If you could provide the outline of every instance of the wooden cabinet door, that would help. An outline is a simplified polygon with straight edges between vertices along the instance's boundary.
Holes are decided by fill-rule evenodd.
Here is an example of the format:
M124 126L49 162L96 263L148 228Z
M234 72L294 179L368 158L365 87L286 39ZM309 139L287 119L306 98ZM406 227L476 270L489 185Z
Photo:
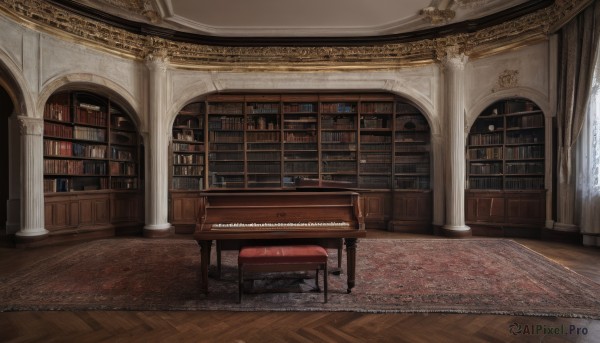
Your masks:
M425 223L431 223L433 216L433 208L431 192L405 192L397 191L394 195L394 202L393 219L396 221L411 221Z
M517 224L536 224L540 226L543 226L545 222L545 197L541 194L514 193L516 194L507 194L506 198L507 216L507 222Z
M466 198L466 221L471 222L502 223L505 221L505 200L503 194L480 193L469 193Z

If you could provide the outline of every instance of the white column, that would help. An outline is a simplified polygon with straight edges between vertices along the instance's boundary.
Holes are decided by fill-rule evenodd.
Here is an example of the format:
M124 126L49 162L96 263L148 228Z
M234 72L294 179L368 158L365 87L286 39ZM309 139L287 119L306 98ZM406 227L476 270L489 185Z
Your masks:
M9 182L8 189L8 199L6 205L7 212L6 231L7 234L14 234L20 229L20 209L21 175L20 171L21 167L20 156L21 151L19 122L16 114L8 117L7 123L9 127L8 134L8 161L9 173L8 178Z
M37 240L46 236L48 232L44 227L44 206L43 183L43 120L41 119L19 116L19 120L22 152L21 157L21 224L20 229L16 234L17 240L25 242L33 240Z
M446 223L443 228L447 236L471 236L471 229L465 225L465 173L466 169L465 152L465 109L464 100L465 96L464 75L464 70L468 57L451 49L442 61L444 69L446 114L446 133L447 143L445 151L446 213Z
M168 129L165 119L166 111L166 89L167 79L166 75L168 60L165 56L149 54L145 61L149 72L148 101L148 117L149 139L147 151L146 175L147 179L146 198L146 224L144 228L144 237L162 237L170 235L173 231L168 220Z
M444 142L442 134L432 134L431 139L432 144L433 182L433 225L436 230L444 226L445 220L445 200L444 202L445 194L444 165L443 155L444 157Z

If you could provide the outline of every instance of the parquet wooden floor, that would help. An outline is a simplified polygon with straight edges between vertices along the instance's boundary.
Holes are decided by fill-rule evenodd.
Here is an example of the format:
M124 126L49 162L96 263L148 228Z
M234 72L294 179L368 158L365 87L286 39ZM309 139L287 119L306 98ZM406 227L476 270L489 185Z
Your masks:
M600 342L600 320L545 317L527 317L496 315L429 314L364 314L348 312L303 313L293 312L232 312L218 311L196 312L153 312L99 311L71 312L58 311L54 312L18 312L0 313L0 342L247 342L586 342ZM520 243L600 283L600 249L543 241L516 239ZM28 267L36 261L65 248L64 245L23 250L0 248L0 275L6 275L15 270ZM435 238L426 236L388 233L384 231L370 230L368 237L402 238ZM542 329L540 333L512 335L509 326L515 324ZM547 334L542 331L562 327L566 330L579 329L579 334L565 335Z

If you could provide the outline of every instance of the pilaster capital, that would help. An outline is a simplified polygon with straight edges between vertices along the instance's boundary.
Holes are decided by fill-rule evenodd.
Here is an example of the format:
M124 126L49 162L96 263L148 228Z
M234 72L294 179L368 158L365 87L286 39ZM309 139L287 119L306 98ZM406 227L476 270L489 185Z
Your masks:
M43 119L38 118L34 118L23 116L19 116L18 119L19 128L21 135L28 135L43 136L43 127L44 123Z
M169 55L167 44L165 40L160 38L154 37L148 37L144 45L145 54L144 55L144 59L146 64L150 70L166 71L170 60Z
M445 68L451 70L463 70L468 60L468 56L461 50L459 45L454 45L452 46L448 46L445 50L443 56L440 56L440 60Z

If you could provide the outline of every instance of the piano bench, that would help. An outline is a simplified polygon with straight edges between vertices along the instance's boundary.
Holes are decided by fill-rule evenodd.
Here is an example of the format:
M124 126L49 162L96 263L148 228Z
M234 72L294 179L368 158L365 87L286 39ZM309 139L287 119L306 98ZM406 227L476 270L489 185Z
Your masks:
M241 303L243 290L243 281L244 272L286 272L297 271L316 270L316 275L315 282L318 289L319 270L324 270L323 280L324 284L324 302L327 303L327 264L328 256L327 252L323 247L316 245L283 245L281 246L249 246L241 248L238 256L239 290L239 295L238 302Z

